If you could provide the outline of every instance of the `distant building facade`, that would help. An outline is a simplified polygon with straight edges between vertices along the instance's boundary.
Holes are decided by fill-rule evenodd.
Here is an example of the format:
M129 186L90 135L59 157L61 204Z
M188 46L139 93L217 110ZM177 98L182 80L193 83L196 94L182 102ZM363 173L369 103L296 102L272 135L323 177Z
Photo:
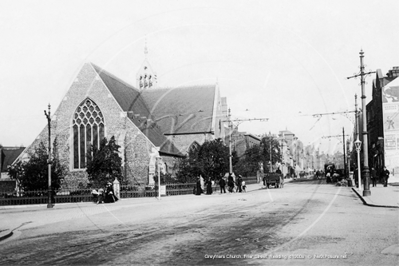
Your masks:
M232 143L233 151L236 151L238 159L245 155L245 152L250 148L256 145L260 145L260 143L261 139L255 135L244 132L242 132L234 131L232 135Z

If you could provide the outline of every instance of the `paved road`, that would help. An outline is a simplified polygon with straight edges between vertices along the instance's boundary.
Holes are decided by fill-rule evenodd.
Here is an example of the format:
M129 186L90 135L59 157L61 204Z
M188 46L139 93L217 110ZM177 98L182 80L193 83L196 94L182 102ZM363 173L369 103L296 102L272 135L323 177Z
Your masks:
M11 238L0 243L0 265L66 265L128 265L243 265L248 264L271 265L398 265L399 257L391 252L392 248L399 243L398 239L399 209L372 208L363 204L350 188L334 186L317 181L306 182L286 184L283 189L256 190L246 193L205 195L199 196L190 195L164 198L160 201L152 199L134 199L107 205L96 205L84 204L52 210L34 209L21 211L16 209L2 211L2 216L13 222L15 227L21 226Z

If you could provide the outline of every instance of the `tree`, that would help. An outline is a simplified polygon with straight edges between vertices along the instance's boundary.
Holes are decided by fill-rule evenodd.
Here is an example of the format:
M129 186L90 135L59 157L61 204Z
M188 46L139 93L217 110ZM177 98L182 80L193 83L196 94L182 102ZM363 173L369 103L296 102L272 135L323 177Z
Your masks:
M8 167L8 172L11 177L12 178L18 181L19 185L24 191L41 190L48 190L48 151L43 142L40 142L38 146L35 149L28 162L23 162L19 161L12 165ZM60 188L62 180L64 179L65 172L65 168L60 162L58 156L58 143L56 138L53 144L53 154L51 162L51 183L52 189L57 190Z
M198 153L198 162L200 166L203 177L210 177L213 179L218 178L225 173L229 171L229 150L227 146L223 142L220 138L212 141L205 141L201 146Z
M218 179L220 176L229 171L229 151L228 147L227 147L220 138L215 140L209 141L205 141L202 145L190 150L188 156L180 160L179 165L179 170L176 175L176 178L181 182L190 182L195 181L197 177L201 175L205 178Z
M86 171L87 171L89 180L93 186L97 187L101 187L108 182L112 182L116 178L121 182L123 182L122 169L122 160L119 155L119 150L120 146L116 144L114 136L112 136L108 143L106 138L101 140L99 149L95 149L92 145L87 155L87 166Z
M254 145L246 150L244 156L242 156L234 168L234 172L236 172L244 176L248 176L255 175L259 169L259 162L263 162L263 158L260 147L259 145Z

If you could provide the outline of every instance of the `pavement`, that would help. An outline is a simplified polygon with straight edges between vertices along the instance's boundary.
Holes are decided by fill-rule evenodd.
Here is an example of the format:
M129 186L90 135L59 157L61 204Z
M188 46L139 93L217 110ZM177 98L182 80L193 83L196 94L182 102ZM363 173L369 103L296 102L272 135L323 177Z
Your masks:
M375 187L370 187L371 192L371 196L363 196L361 191L359 192L358 188L353 187L351 188L359 197L363 202L366 205L374 207L399 208L399 177L390 177L387 188L380 184ZM28 205L6 206L0 206L0 212L30 212L41 211L47 209L47 204L39 204L37 205ZM135 198L123 199L112 205L113 206L119 208L136 205L153 204L157 199L152 197L150 198ZM76 208L80 208L85 207L90 208L99 207L103 204L97 205L90 202L84 202L80 203L69 203L57 204L52 208L47 210L63 210L66 212L71 211ZM12 236L19 227L13 229L3 228L0 225L0 242L3 241ZM248 184L245 191L249 192L261 189L267 189L261 185L263 184ZM176 195L175 196L162 197L161 200L168 200L172 201L177 199ZM293 179L285 179L285 183L289 183ZM189 197L192 195L183 195L178 197ZM65 217L65 213L61 211L63 217ZM57 215L52 215L56 220ZM215 194L219 194L219 190L215 193Z
M388 180L388 185L389 186L385 187L381 184L377 184L374 188L370 183L370 188L371 196L363 196L363 190L359 191L359 189L353 186L352 189L359 197L363 202L366 205L374 207L397 208L399 208L399 177L395 177L391 176Z

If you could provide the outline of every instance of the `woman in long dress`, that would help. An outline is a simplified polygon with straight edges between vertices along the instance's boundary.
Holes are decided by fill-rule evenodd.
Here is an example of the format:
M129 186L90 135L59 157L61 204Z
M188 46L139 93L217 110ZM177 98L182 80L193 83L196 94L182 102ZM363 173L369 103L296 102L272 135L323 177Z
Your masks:
M211 195L213 191L212 186L212 182L210 177L207 182L207 195Z
M198 176L196 184L196 188L195 195L201 195L202 193L202 191L200 179Z
M104 203L113 203L117 201L118 199L115 195L112 184L111 182L108 182L106 188Z

